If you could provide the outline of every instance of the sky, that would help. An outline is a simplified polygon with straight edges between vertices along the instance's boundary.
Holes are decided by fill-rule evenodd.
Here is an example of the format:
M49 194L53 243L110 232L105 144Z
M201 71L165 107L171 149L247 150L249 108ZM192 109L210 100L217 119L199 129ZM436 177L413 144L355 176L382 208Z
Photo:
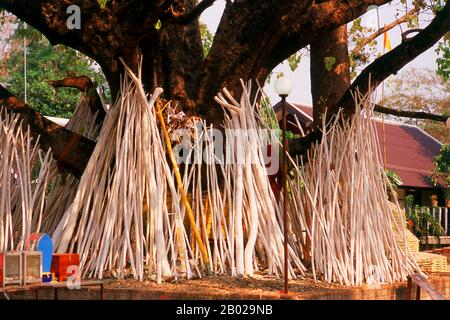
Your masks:
M311 105L312 103L310 80L310 61L309 57L303 57L299 66L293 73L290 69L288 63L280 64L273 72L282 72L293 81L294 88L288 99L300 103ZM214 34L219 24L221 16L225 6L225 0L217 0L215 4L204 12L200 19L203 23L207 24L210 31ZM436 69L436 45L418 57L402 69L399 73L399 75L413 68ZM399 8L398 1L392 1L392 3L379 7L381 25L388 24L395 20L396 15ZM362 23L376 28L377 24L377 10L371 10L363 16ZM401 43L401 32L399 26L389 31L389 36L391 40L392 48ZM276 94L273 88L273 84L267 84L264 91L269 95L272 103L276 103L279 99ZM383 50L383 35L377 39L380 52ZM401 11L399 17L405 13Z

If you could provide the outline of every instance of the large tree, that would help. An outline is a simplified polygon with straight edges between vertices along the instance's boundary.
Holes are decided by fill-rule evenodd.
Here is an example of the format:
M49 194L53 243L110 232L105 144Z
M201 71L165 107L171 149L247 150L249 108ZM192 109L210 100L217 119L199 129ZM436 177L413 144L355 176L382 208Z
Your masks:
M148 91L152 91L157 85L165 88L165 98L178 101L181 108L186 112L200 115L210 122L220 122L223 116L221 108L214 103L213 98L222 87L226 87L237 96L240 92L240 79L255 79L262 83L277 65L301 49L311 45L313 94L315 113L320 116L326 107L334 111L340 106L346 109L345 115L351 115L354 108L352 97L356 90L365 93L399 70L418 55L430 48L450 30L450 5L446 3L427 27L408 39L392 51L377 59L365 69L361 73L351 85L350 80L346 25L364 14L370 6L387 4L389 0L234 0L228 0L208 55L204 56L200 32L199 15L216 0L104 0L0 0L0 8L7 10L43 33L53 45L62 44L78 50L98 62L104 71L113 96L117 96L123 71L119 58L123 59L133 70L137 70L141 54L143 58L143 78ZM29 113L29 107L14 108L15 101L5 89L0 94L0 102L16 112L24 111L36 134L46 135L49 125L35 120L40 115ZM70 145L62 150L65 159L70 158L74 152L80 152L79 142L86 143L59 127L60 138L57 143ZM67 8L75 4L81 8L81 28L72 30L67 27ZM75 172L82 172L85 161L70 164L77 166ZM328 57L334 57L336 63L332 65L322 63ZM90 147L85 152L85 158L89 157Z

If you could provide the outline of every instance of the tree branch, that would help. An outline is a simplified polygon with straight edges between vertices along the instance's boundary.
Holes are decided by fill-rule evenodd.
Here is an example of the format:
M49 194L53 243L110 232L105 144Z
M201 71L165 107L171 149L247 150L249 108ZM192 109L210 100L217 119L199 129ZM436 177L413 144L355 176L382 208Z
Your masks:
M432 113L422 112L406 111L388 108L377 104L374 109L377 112L385 114L393 115L399 117L413 118L418 119L431 120L439 122L443 122L445 123L449 117L450 116L431 114Z
M263 1L229 1L226 6L210 51L202 69L202 76L196 99L197 111L209 120L213 120L222 117L210 107L209 102L221 88L226 87L236 95L240 94L241 86L237 79L255 79L263 83L269 74L276 66L294 53L310 44L313 40L351 21L365 13L369 5L381 5L389 2L389 0L336 0L320 3L310 0L295 0L289 1L265 0Z
M343 25L348 23L366 13L369 5L382 5L391 1L389 0L335 0L331 1L315 1L300 19L296 19L294 23L289 26L289 31L284 34L282 38L274 44L273 49L263 63L263 67L258 76L259 79L263 78L280 63L296 52L310 44L313 40L338 28Z
M203 0L196 6L191 10L182 14L176 14L176 13L172 11L173 15L177 22L182 24L186 24L191 22L200 16L203 12L214 4L216 0Z
M59 80L54 80L49 83L55 88L59 88L63 87L70 88L75 88L84 93L94 87L93 81L88 77L86 76L81 76L77 77L70 77Z
M95 121L96 125L101 125L106 115L106 113L103 107L102 101L97 91L94 83L89 77L85 76L81 76L77 77L70 77L60 80L50 81L50 84L55 88L59 88L63 87L70 88L75 88L82 92L86 94L86 98L88 99L88 103L92 114L97 114Z
M405 15L389 24L381 28L377 31L366 38L363 42L359 44L352 50L351 54L353 55L357 55L363 48L365 46L376 39L377 38L381 35L399 25L407 22L409 17L419 11L415 8L406 13Z
M289 140L289 146L290 154L294 156L298 156L302 157L305 162L307 161L307 153L311 146L322 139L322 131L317 127L305 136L301 138L297 138ZM379 105L375 105L374 111L382 113L402 117L413 118L418 119L431 120L445 123L450 116L439 115L423 112L417 112L397 110L389 108Z
M64 1L55 0L51 1L38 1L16 0L0 0L0 8L3 8L17 16L21 20L26 22L44 34L52 44L64 44L72 46L76 44L75 48L82 51L81 42L82 30L69 30L67 27L67 18L70 16L65 12L70 5L76 5L83 9L83 13L88 8L93 14L97 14L95 7L99 8L97 1L93 0L83 1L84 0ZM64 36L70 33L70 38Z
M377 59L363 70L340 100L338 105L345 110L345 115L349 116L353 114L355 109L354 95L358 92L363 95L375 88L391 75L396 73L419 55L429 49L445 35L450 29L450 2L447 2L443 9L439 11L434 19L426 28L411 39L407 39L394 49Z
M305 164L307 160L307 155L312 145L321 140L323 135L320 129L316 128L316 129L310 132L305 136L301 138L295 138L289 140L289 154L293 156L297 156L302 157Z
M45 151L51 148L53 156L61 167L72 173L75 177L80 178L95 147L96 143L78 134L72 132L62 127L46 118L19 99L2 86L0 84L0 106L5 107L7 112L19 114L22 120L22 125L25 129L29 126L32 136L36 139L40 136L39 145Z

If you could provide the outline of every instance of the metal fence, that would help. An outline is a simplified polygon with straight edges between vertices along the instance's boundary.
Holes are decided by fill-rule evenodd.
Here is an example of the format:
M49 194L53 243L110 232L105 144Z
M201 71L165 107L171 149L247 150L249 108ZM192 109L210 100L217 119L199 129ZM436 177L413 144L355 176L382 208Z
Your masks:
M444 231L444 236L450 236L450 224L449 226L450 220L450 209L446 207L421 207L420 210L421 213L430 212L433 217L434 218L438 220ZM415 209L411 208L407 208L406 211L408 217L412 216L411 215L411 211Z

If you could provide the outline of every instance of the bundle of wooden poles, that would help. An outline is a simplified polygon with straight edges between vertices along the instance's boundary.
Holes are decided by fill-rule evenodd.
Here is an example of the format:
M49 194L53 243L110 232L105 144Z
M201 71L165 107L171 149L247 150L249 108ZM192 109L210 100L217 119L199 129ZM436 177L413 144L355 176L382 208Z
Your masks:
M45 209L43 213L41 231L48 234L52 235L60 222L63 215L70 206L73 201L78 188L79 180L68 172L59 172L56 164L51 167L51 171L50 175L51 179L45 200ZM97 113L93 114L89 106L89 102L86 97L86 94L82 94L76 107L73 115L65 127L69 130L84 136L94 141L97 141L100 131L100 127L96 122Z
M44 153L38 148L38 141L33 141L29 131L24 131L16 114L12 116L0 109L0 248L1 252L12 250L22 250L26 246L26 241L32 232L38 232L41 228L45 201L46 189L50 180L50 174L53 163L50 152Z
M135 278L154 277L158 283L167 278L197 275L202 277L202 272L230 273L234 275L251 275L266 264L273 274L280 275L283 264L282 254L283 242L280 217L281 213L271 189L262 154L262 142L258 136L259 126L255 117L256 102L250 102L250 90L244 86L244 95L240 105L225 91L232 104L228 103L223 97L217 99L231 112L225 124L229 137L231 163L215 158L212 130L200 122L190 129L195 137L182 173L175 161L161 106L155 104L163 89L157 89L148 100L139 77L129 71L123 83L121 95L107 118L90 161L80 182L73 202L65 213L52 236L59 252L74 251L80 254L82 268L85 276L102 277L105 271L115 271L119 277L123 276L126 268L130 268ZM298 249L291 248L291 277L305 272ZM245 135L246 130L254 131L254 135ZM210 158L203 162L205 155Z
M323 138L313 146L305 165L294 163L294 178L290 182L292 201L291 226L295 235L301 231L294 226L307 223L308 253L314 278L321 278L328 282L337 282L347 285L360 285L364 283L390 283L403 280L415 270L420 270L409 249L402 250L398 240L400 234L403 239L406 234L406 222L399 224L394 217L388 195L394 192L383 167L373 110L374 106L368 96L356 99L356 115L349 120L343 120L341 113L327 126L324 121L322 126ZM394 207L400 210L397 200Z
M42 231L51 234L57 252L76 252L80 254L83 277L103 278L107 272L123 278L129 271L135 279L153 279L160 283L166 279L189 278L211 273L250 276L260 271L280 277L284 269L284 241L282 196L274 193L266 166L267 146L276 154L279 137L262 114L260 89L253 96L251 85L242 83L243 93L238 101L225 88L215 98L226 114L222 128L207 127L203 121L191 121L186 129L188 138L177 144L179 134L168 128L170 103L162 105L160 87L150 96L145 93L140 74L135 74L125 66L127 72L122 84L120 96L107 115L102 128L97 128L85 102L81 101L68 127L98 142L82 178L78 180L68 174L58 174L49 154L42 154L27 132L23 132L16 117L4 115L0 119L0 243L2 250L23 246L23 241L30 232ZM309 269L315 279L351 285L400 281L418 267L409 251L403 251L397 243L395 233L403 231L406 225L399 225L392 216L385 184L389 181L383 171L375 128L372 120L373 108L368 97L357 101L357 115L346 122L339 115L332 124L323 124L323 138L312 147L307 163L290 160L288 226L289 278L304 277ZM175 155L181 146L186 151L182 164ZM222 133L223 141L217 141L217 132ZM223 153L217 153L217 149L224 146Z
M2 110L0 115L0 247L2 251L24 249L26 240L32 232L53 234L64 213L73 201L78 185L78 179L68 173L59 173L56 163L51 156L51 149L46 154L40 150L38 140L34 141L29 132L24 130L17 115L11 115ZM100 129L95 123L96 115L91 113L86 96L82 95L73 115L66 127L95 141L98 136Z

